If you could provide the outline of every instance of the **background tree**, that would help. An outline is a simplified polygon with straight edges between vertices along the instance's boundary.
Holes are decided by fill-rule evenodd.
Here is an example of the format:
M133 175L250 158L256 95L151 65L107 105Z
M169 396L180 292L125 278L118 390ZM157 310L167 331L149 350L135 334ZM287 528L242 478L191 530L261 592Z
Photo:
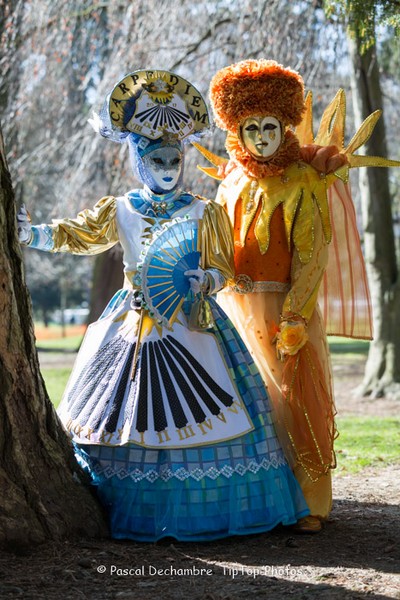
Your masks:
M29 274L29 288L34 309L34 318L48 326L52 314L63 305L67 306L88 306L87 301L89 297L91 282L87 275L87 270L82 261L76 260L74 266L73 278L68 269L68 263L62 260L63 256L55 256L36 250L32 250L33 254L37 255L30 265L34 262L38 262L38 268L33 270ZM64 293L64 299L60 298Z
M398 258L396 249L392 211L394 200L390 192L389 173L387 169L361 169L358 175L362 210L364 237L364 247L371 292L374 321L374 339L371 344L362 387L362 393L375 397L390 394L400 397L400 339L398 335L400 328L400 282ZM354 111L357 126L373 111L384 107L376 39L376 23L381 21L394 27L394 31L400 32L400 2L381 0L371 1L341 0L337 2L328 2L328 10L346 20L350 53ZM366 142L366 154L373 156L388 156L388 146L384 119L380 118L373 136Z
M74 458L71 444L61 427L45 391L40 373L33 332L30 303L22 272L22 259L15 227L15 200L5 159L2 137L0 130L0 324L2 334L0 340L0 483L3 493L0 498L0 545L11 548L76 535L98 536L107 534L101 511L88 488L82 484L83 478Z
M107 142L94 134L87 122L93 108L99 110L107 93L121 76L144 65L170 69L189 79L206 95L211 74L228 63L248 57L269 56L300 70L308 86L316 89L317 104L334 93L334 84L322 52L318 51L323 25L322 11L317 11L312 1L294 3L284 0L243 0L194 3L188 0L146 0L137 4L125 0L93 1L61 0L20 0L20 17L18 90L7 101L15 116L4 124L7 136L16 135L11 166L14 181L23 188L23 198L35 222L43 222L53 217L72 216L104 195L123 193L134 185L125 146ZM93 281L91 318L95 319L115 290L122 283L120 254L115 250L96 259ZM200 157L193 151L188 153L185 187L212 198L217 186L195 168ZM26 252L27 277L29 286L41 260L37 254ZM68 270L74 272L77 259L86 265L88 279L92 277L93 260L88 258L63 257ZM223 152L224 135L219 132L209 144L212 149Z
M0 90L12 91L1 96L3 123L8 143L13 180L35 223L65 216L72 216L85 207L91 206L104 194L120 195L135 186L125 145L113 144L94 134L87 122L92 110L99 110L106 95L118 79L128 72L144 66L154 66L172 70L189 79L206 96L211 75L229 63L249 57L268 57L299 70L304 77L307 89L313 89L316 120L339 87L349 88L349 72L345 33L334 14L327 20L324 15L322 0L218 0L214 2L183 0L145 0L139 3L125 0L14 0L9 5L0 83ZM68 272L74 273L78 264L85 269L87 281L93 281L91 318L95 319L113 293L122 283L120 253L113 251L96 258L96 269L92 258L49 256L49 262L56 273L60 259ZM374 27L375 20L370 18L372 6L381 7L396 27L396 10L398 2L390 0L332 0L330 4L340 8L343 14L351 6L357 16L348 20L363 24L359 29L365 43ZM208 197L214 197L217 185L195 168L202 160L194 149L187 150L184 187ZM388 97L388 76L385 80L385 112L394 125L388 128L388 143L398 130L397 112L394 107L399 88L392 88L392 101ZM26 251L26 268L29 285L40 268L41 253ZM205 143L213 152L224 153L224 134L217 132ZM347 132L355 129L350 110L347 119ZM15 74L14 78L6 78L6 74Z

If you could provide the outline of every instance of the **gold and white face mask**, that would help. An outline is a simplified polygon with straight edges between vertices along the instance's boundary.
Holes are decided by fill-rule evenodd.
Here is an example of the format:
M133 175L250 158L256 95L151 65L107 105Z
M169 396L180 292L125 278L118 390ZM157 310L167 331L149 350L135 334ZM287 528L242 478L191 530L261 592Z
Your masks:
M274 116L252 116L244 120L240 128L240 136L243 143L246 148L253 157L259 160L266 160L273 156L280 146L282 141L282 130L281 123Z

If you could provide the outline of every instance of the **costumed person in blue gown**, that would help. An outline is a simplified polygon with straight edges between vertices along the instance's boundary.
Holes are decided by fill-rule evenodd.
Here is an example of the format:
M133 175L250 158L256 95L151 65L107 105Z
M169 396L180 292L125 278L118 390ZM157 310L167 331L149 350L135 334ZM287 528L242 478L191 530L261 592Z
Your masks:
M200 137L209 127L208 112L201 94L186 80L168 71L142 71L127 74L113 89L100 115L92 123L106 139L128 142L135 174L145 187L131 190L122 197L103 197L92 210L84 210L74 219L60 219L48 225L31 226L25 209L18 215L20 240L31 247L49 251L91 255L104 251L120 241L123 251L125 286L115 294L98 321L89 326L57 414L75 444L77 458L89 471L101 501L108 511L112 537L154 542L168 536L187 541L200 541L268 531L279 524L290 525L309 512L300 488L287 463L276 436L269 403L262 379L239 335L212 296L233 277L233 243L230 223L223 207L181 189L184 157L183 143Z

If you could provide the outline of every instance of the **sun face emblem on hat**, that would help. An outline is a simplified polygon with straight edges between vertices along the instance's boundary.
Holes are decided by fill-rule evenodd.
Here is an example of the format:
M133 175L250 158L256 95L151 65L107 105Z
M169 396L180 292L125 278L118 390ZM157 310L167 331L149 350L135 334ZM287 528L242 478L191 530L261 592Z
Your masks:
M168 83L164 75L158 76L150 75L142 86L146 91L151 99L155 102L159 104L165 104L170 103L173 98L174 86Z
M168 71L152 70L136 71L126 76L116 85L111 93L109 101L109 113L113 127L122 131L126 131L138 134L152 140L156 140L168 134L176 136L181 141L190 136L197 135L209 127L208 111L203 98L196 88L186 80L179 76Z

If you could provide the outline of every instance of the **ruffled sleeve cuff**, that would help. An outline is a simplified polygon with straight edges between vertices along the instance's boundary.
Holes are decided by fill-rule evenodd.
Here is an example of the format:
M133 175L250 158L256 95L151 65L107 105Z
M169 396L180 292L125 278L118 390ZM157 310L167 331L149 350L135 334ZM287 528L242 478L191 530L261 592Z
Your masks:
M52 251L54 247L54 243L52 235L52 230L50 226L44 224L36 226L32 226L31 230L32 236L30 240L27 245L30 247L44 251Z

